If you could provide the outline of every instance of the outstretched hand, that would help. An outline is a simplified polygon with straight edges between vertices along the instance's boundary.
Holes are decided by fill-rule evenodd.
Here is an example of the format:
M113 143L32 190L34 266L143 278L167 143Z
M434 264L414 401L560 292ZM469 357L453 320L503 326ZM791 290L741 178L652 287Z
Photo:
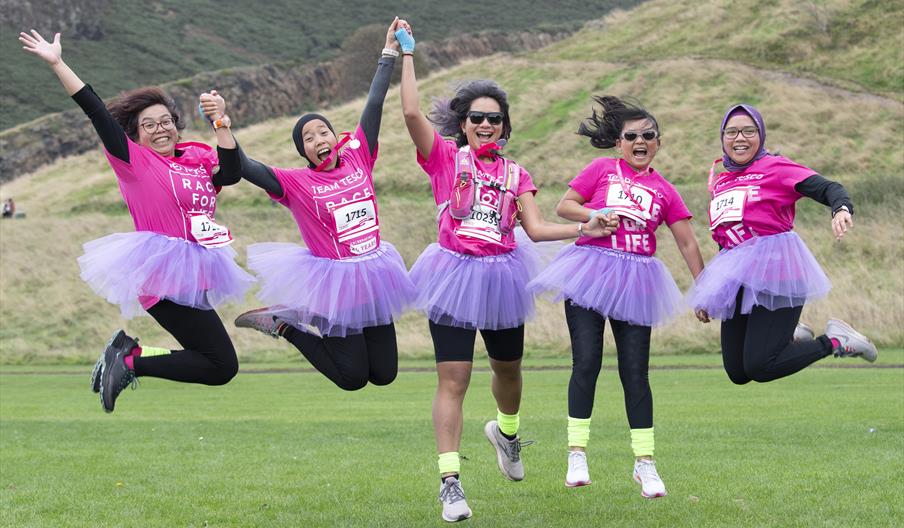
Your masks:
M841 240L847 232L848 230L853 228L852 215L847 211L842 209L835 214L832 220L832 225L833 233L836 239L837 240Z
M210 92L201 94L199 99L200 103L199 105L203 113L209 120L214 121L223 117L226 113L226 103L223 97L215 90L211 90Z
M52 42L47 42L37 31L32 29L30 34L21 31L18 39L23 45L23 50L39 57L52 66L61 62L61 52L60 33L56 33Z

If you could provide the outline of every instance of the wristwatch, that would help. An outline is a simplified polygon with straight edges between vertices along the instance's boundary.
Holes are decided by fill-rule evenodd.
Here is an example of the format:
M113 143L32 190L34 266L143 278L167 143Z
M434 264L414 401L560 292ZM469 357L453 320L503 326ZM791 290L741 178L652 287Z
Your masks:
M231 120L228 115L225 115L215 120L211 123L214 129L225 128L231 128Z

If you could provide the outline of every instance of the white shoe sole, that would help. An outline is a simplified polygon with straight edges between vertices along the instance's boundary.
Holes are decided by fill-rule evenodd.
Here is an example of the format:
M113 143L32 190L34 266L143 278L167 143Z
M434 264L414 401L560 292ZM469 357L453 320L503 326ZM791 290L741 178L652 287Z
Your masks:
M446 517L445 513L441 514L444 521L449 522L456 522L468 519L472 516L472 512L470 510L465 514L463 514L456 518L452 518Z
M667 495L667 491L664 491L660 494L656 494L648 495L643 491L641 479L636 475L634 475L633 478L635 482L641 485L641 496L646 499L653 499L663 497Z
M568 488L573 488L587 486L591 484L592 484L592 480L583 481L579 481L575 483L572 483L567 480L565 480L565 486Z

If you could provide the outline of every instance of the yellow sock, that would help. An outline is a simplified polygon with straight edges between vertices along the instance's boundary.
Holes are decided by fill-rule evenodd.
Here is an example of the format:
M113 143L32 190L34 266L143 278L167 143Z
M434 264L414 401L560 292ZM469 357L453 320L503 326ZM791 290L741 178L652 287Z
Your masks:
M438 465L440 474L455 473L460 473L460 458L458 452L446 452L438 454Z
M632 447L635 457L648 456L652 457L654 453L654 428L641 429L632 429L630 430L632 442Z
M581 447L586 448L589 442L591 418L584 419L574 418L569 416L567 429L568 431L568 447Z

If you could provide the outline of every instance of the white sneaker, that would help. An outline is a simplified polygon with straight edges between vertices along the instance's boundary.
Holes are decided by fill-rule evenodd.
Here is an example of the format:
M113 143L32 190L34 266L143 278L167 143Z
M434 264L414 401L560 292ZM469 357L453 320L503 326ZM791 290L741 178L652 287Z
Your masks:
M795 329L793 336L793 342L800 342L813 341L815 338L815 332L807 325L803 323L798 323Z
M455 522L467 519L472 516L472 512L468 506L459 480L454 477L447 477L441 484L439 494L439 501L443 504L442 518L448 522Z
M650 499L665 496L667 493L664 484L659 475L656 469L655 461L651 460L642 459L636 461L634 466L633 477L636 482L642 484L642 497Z
M238 328L249 328L257 330L276 339L280 338L278 331L282 322L278 320L273 309L269 308L260 308L243 313L237 317L234 323Z
M588 466L585 452L575 451L570 451L568 458L568 470L565 481L565 486L570 488L575 487L585 486L593 483L590 479Z
M826 336L832 339L837 339L841 345L837 347L833 347L833 352L836 357L855 357L859 356L870 362L875 362L877 358L878 354L876 347L870 340L855 330L846 323L837 319L830 319L827 324L826 329Z

